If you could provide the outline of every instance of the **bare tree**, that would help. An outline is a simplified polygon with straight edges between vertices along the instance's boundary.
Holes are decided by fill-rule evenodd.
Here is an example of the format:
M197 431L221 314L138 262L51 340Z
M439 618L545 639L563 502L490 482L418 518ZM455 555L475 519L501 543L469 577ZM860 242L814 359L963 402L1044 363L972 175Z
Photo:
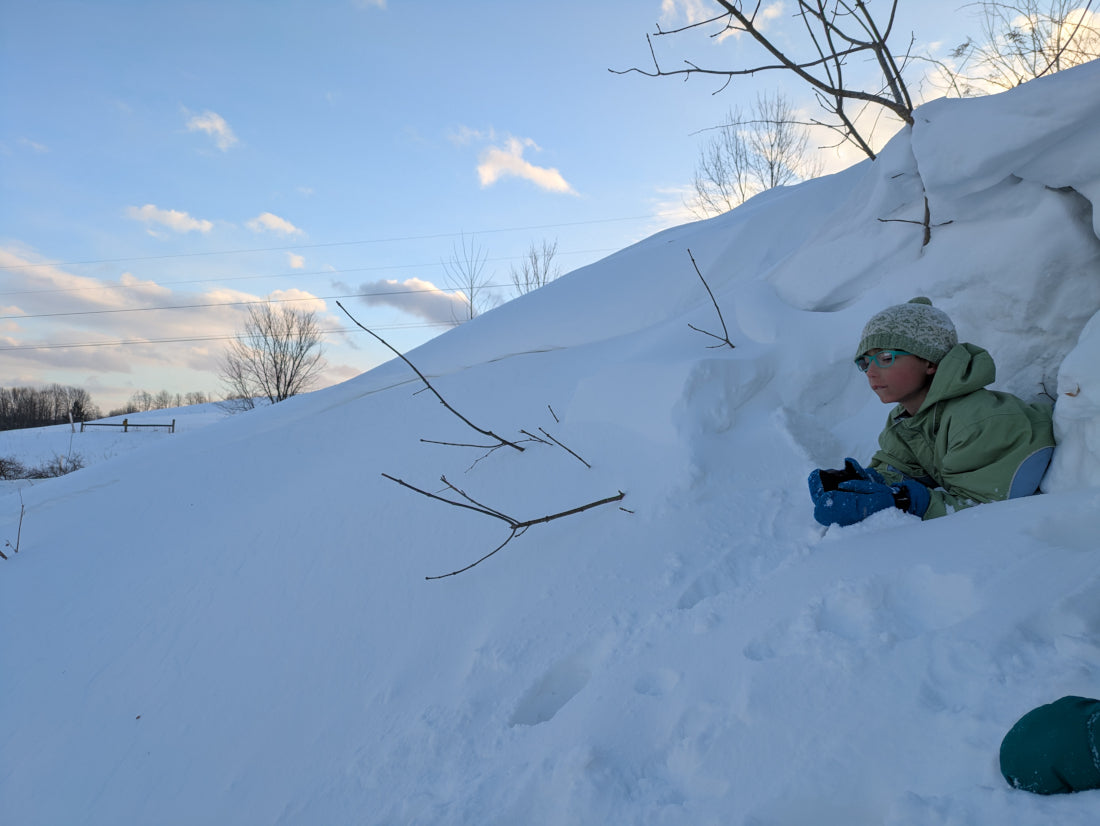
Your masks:
M454 318L455 323L460 323L471 319L495 305L491 291L491 279L484 272L488 252L473 239L468 243L465 235L461 236L461 250L457 245L453 245L451 258L443 263L448 286L465 299L464 316Z
M752 118L744 118L740 109L731 109L726 123L716 129L700 152L693 183L693 193L687 202L688 208L700 218L727 212L755 195L772 188L797 182L820 174L821 164L811 157L808 147L809 136L805 126L798 123L794 109L783 95L765 93L757 97Z
M851 142L869 157L876 157L871 141L855 123L860 113L849 111L848 104L859 107L877 106L911 126L913 105L903 73L908 57L898 60L888 44L893 28L898 0L892 0L885 24L880 25L869 10L869 0L795 0L795 14L802 22L805 36L800 45L771 37L756 20L762 5L732 0L713 0L719 12L716 16L672 30L657 29L655 36L678 35L693 29L710 28L712 37L722 37L735 33L747 33L769 56L761 63L743 68L708 68L686 60L686 68L666 69L661 66L648 36L653 70L633 68L615 73L637 72L654 77L705 75L726 79L719 92L736 77L772 70L789 70L811 86L821 108L832 116L832 120L811 122L836 131L843 141ZM859 89L846 74L850 60L866 57L876 68L877 81Z
M1073 0L1013 0L1007 2L981 0L971 5L980 15L981 33L979 40L969 39L950 54L959 67L952 69L940 63L955 91L961 95L984 94L991 90L1010 89L1023 83L1100 57L1100 15L1091 10L1095 0L1088 0L1083 5Z
M520 264L511 268L511 278L516 295L523 295L541 287L560 276L560 268L554 262L558 243L556 239L551 243L543 239L540 247L532 242Z
M230 398L247 399L265 397L273 404L305 391L311 387L324 365L322 340L323 335L314 311L294 309L286 306L266 302L250 306L244 329L228 346L222 362L221 376Z

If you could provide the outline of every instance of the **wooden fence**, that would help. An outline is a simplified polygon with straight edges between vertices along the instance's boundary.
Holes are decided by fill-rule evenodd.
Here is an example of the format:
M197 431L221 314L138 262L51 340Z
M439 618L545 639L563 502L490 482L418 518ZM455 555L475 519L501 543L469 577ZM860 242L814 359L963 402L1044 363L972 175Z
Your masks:
M124 433L133 430L147 429L156 430L164 430L170 433L174 433L176 421L174 418L170 424L138 423L129 423L127 418L120 423L92 422L81 422L80 431L84 432L86 428L101 427L107 427L122 428Z

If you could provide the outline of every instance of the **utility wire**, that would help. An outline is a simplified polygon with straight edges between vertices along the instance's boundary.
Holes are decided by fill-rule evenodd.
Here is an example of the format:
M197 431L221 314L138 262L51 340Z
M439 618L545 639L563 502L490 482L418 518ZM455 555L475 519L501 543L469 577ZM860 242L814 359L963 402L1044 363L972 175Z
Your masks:
M398 295L457 292L462 290L446 290L442 288L418 290L411 289L329 296L311 296L273 299L269 298L193 304L118 308L0 316L0 320L23 320L30 319L101 315L173 310L211 309L213 308L333 300L352 298L366 298ZM485 289L504 288L511 284L488 284L481 287Z
M35 264L0 265L0 270L36 267L55 267L115 263L197 257L322 248L429 240L467 235L473 236L602 224L658 218L654 214L628 217L517 227L491 229L472 232L453 232L345 241L225 250L102 259L94 259L58 262L46 262Z
M119 283L82 287L63 287L33 290L0 291L0 296L10 296L88 292L129 289L134 290L171 287L183 285L269 279L298 278L339 275L348 273L431 268L440 266L440 261L420 264L404 264L382 265L334 270L294 271L286 273L213 277L144 283L125 284ZM597 249L557 252L554 257L612 252L618 248L601 248ZM523 260L528 256L508 256L485 259L491 262ZM1 266L0 269L14 269L22 266L29 267L48 266L41 264ZM91 276L77 276L84 279Z
M165 338L161 339L128 339L98 342L83 342L34 345L0 346L0 352L48 350L151 344L185 343L209 341L226 341L235 339L240 340L246 334L235 334ZM452 327L453 324L446 322L412 323L384 325L373 325L373 329L386 330L437 327ZM362 333L356 327L323 329L319 332L326 335L352 333Z

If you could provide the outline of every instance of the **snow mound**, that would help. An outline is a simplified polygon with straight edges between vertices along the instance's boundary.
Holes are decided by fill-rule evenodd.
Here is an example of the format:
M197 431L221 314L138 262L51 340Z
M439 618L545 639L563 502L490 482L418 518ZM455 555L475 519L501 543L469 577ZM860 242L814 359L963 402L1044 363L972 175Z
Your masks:
M1049 800L1009 789L996 768L999 739L1026 710L1066 694L1100 695L1100 351L1100 242L1096 217L1100 171L1100 63L985 99L931 103L873 164L758 197L727 215L666 231L441 336L408 355L458 411L525 448L456 448L439 442L482 442L395 360L347 383L98 460L64 478L0 493L0 540L22 535L20 552L1 564L0 820L28 826L63 823L666 824L1093 824L1099 791ZM810 468L870 455L886 414L851 363L860 328L873 312L923 293L954 317L962 338L989 348L999 366L997 386L1030 399L1053 397L1059 446L1043 495L973 508L927 524L896 511L827 532L813 521L804 479ZM716 296L735 348L711 348L721 323L687 251ZM532 525L472 571L430 583L501 546L515 521ZM393 483L385 474L470 507L453 507ZM917 225L928 196L932 242ZM17 442L0 433L0 456Z

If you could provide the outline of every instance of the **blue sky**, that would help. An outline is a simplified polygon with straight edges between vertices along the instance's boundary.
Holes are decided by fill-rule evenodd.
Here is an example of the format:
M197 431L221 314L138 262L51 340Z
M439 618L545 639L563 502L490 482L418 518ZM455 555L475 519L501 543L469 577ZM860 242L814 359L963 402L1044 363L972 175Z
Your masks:
M86 388L104 410L121 405L135 390L221 393L216 369L228 336L240 329L247 302L270 296L316 309L328 331L326 384L348 378L390 357L387 351L350 327L333 302L337 296L363 321L404 351L447 329L451 305L443 266L464 241L484 252L491 283L509 285L509 271L532 243L558 241L557 263L566 273L689 217L681 204L703 139L698 132L721 121L729 106L748 106L757 92L782 87L798 105L810 105L808 93L775 73L736 83L716 96L717 83L614 75L607 70L649 64L645 34L712 11L706 0L422 3L387 0L160 2L110 0L79 2L1 0L0 30L0 385L75 384ZM954 3L911 3L896 40L936 50L977 26ZM703 40L678 54L665 37L670 62L689 56L731 65L754 47L735 38ZM827 168L839 169L859 158L829 153Z

